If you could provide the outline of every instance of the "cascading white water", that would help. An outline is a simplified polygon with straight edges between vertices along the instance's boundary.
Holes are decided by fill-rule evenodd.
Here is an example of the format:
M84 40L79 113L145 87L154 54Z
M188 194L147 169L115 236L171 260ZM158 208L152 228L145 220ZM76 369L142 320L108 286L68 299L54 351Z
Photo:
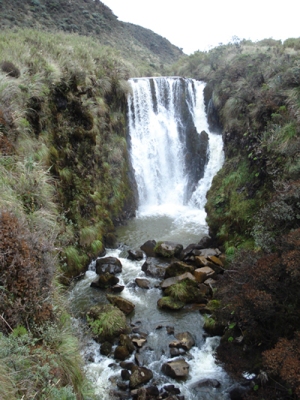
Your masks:
M210 132L207 121L203 96L204 83L190 79L185 80L186 87L184 100L199 135L203 131L208 132L208 162L205 167L203 177L199 180L191 197L188 202L185 201L187 188L189 182L184 162L186 150L185 143L180 132L184 122L178 111L178 104L182 96L182 78L174 77L160 77L158 78L142 78L129 80L133 91L128 100L128 109L129 133L131 141L131 158L137 184L139 196L139 207L137 213L137 218L162 215L172 219L167 235L174 234L174 239L180 240L181 232L189 232L194 237L200 237L207 233L207 226L205 220L206 215L204 208L206 201L206 195L214 176L221 167L224 159L223 152L222 135Z

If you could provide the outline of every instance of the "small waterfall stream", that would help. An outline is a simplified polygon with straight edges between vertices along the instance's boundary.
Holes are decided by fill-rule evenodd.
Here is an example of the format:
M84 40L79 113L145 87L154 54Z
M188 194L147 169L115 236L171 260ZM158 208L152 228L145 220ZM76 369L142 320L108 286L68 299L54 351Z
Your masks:
M198 242L207 232L204 207L207 193L214 175L223 164L222 136L209 131L203 100L204 83L188 79L171 77L167 78L141 78L129 80L133 91L128 100L128 117L131 159L139 194L139 205L136 218L117 230L118 238L123 245L118 249L107 250L106 256L118 257L122 261L123 271L120 277L120 283L126 287L120 295L136 304L134 314L128 321L138 327L147 334L147 343L141 354L145 366L153 371L153 382L160 388L167 384L172 384L179 388L186 400L228 400L226 389L230 384L230 380L220 366L216 364L213 353L220 339L216 337L205 337L203 329L204 320L199 311L191 307L175 312L168 312L157 308L157 301L161 296L158 279L147 277L152 287L148 290L139 288L134 283L135 277L145 277L141 267L145 260L131 261L127 259L127 249L137 249L146 241L151 239L176 241L184 246ZM111 390L120 378L121 367L113 358L100 355L99 345L90 339L86 344L85 352L87 372L94 383L99 399L106 400L131 397L115 397ZM166 326L173 326L176 333L189 331L195 339L196 345L189 351L188 360L190 367L189 378L181 383L161 374L161 365L169 359L168 345L172 339L167 331ZM100 302L108 303L104 292L90 287L90 283L96 278L95 262L90 265L84 279L76 284L71 294L74 310L84 310ZM221 384L220 388L204 387L196 390L192 387L198 380L203 379L217 379ZM195 163L197 154L202 154L206 162ZM196 147L195 160L191 160L190 153L192 147ZM187 135L191 135L192 144L187 142ZM134 355L128 360L134 362ZM199 141L200 136L206 140Z

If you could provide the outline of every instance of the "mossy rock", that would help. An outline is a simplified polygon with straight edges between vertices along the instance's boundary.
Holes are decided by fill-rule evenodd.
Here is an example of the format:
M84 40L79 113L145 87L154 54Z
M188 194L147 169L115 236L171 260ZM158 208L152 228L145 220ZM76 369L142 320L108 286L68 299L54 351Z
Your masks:
M92 331L94 337L98 342L102 342L107 341L111 342L121 334L127 332L128 328L126 323L126 319L124 313L117 308L110 304L105 304L92 307L87 314L87 321Z
M181 309L184 307L185 303L179 300L177 300L172 297L168 296L165 296L160 299L159 299L157 303L158 307L162 309L177 310Z
M184 303L194 303L192 302L199 303L206 302L206 300L198 286L196 282L189 279L185 279L171 286L170 286L165 290L165 294L175 299Z
M172 242L166 241L164 242L158 242L154 248L154 251L158 256L166 258L178 257L183 249L183 245Z
M194 267L183 262L180 261L176 261L172 263L166 268L165 277L165 279L171 277L173 277L181 275L187 272L193 273L194 271Z

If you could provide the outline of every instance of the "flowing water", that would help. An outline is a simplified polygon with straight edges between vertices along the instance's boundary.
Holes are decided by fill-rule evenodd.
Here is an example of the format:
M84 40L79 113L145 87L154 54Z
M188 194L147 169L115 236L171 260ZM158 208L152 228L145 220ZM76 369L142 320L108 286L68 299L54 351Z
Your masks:
M173 77L171 78L142 78L129 80L133 91L128 100L128 118L130 142L130 153L139 195L139 205L136 218L117 230L118 240L122 244L119 249L107 250L106 256L118 257L122 261L123 271L119 283L126 286L121 295L135 304L135 310L128 322L139 327L141 331L147 333L147 342L141 353L144 365L151 369L154 375L153 381L159 388L168 383L174 384L188 400L229 399L226 390L231 383L225 372L215 362L214 351L220 340L216 337L205 337L203 329L203 316L193 307L176 312L167 312L157 308L157 300L162 296L158 280L147 277L151 285L149 290L139 288L134 283L135 277L146 277L140 268L145 260L131 261L127 259L127 249L137 249L149 239L174 241L185 246L191 243L196 243L209 231L206 224L204 207L206 200L206 193L214 176L223 164L222 136L209 131L204 107L203 96L204 83ZM187 195L190 182L187 170L184 165L186 157L184 135L184 122L181 118L177 103L183 94L186 106L199 135L204 129L209 135L208 161L191 196ZM100 355L98 344L90 340L86 343L85 354L90 360L85 366L96 388L99 398L106 400L114 398L111 392L112 383L120 378L120 368L114 359ZM161 367L170 357L168 344L175 338L167 332L166 326L173 326L176 333L188 331L194 336L196 344L187 355L191 373L186 381L178 382L161 374ZM74 309L83 313L98 302L107 302L104 292L91 288L90 284L96 277L94 261L90 266L83 280L77 283L71 294ZM195 390L193 384L203 378L218 379L222 385L217 389L208 387ZM135 360L133 355L130 360Z

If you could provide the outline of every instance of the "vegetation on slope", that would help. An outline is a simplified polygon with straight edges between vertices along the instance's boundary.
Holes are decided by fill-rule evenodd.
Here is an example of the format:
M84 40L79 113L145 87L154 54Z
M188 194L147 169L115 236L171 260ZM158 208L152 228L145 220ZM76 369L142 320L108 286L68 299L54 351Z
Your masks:
M82 373L78 345L74 337L66 307L61 300L59 282L64 282L83 271L91 259L103 252L105 246L114 243L114 224L135 213L135 201L131 188L126 139L126 113L127 95L130 89L127 79L138 72L136 68L125 62L109 48L101 46L91 38L61 33L54 34L33 30L3 31L0 36L0 190L0 318L1 341L0 364L1 374L0 397L4 399L25 398L86 398L86 382ZM9 355L6 350L11 348L15 350Z
M136 25L121 22L106 5L99 1L89 0L17 0L12 1L0 0L0 29L31 28L53 32L59 31L87 36L91 36L102 44L113 48L114 52L119 51L123 58L140 66L140 72L142 76L153 75L157 74L158 68L163 74L163 68L170 65L183 55L182 51L167 40L149 30Z
M208 52L197 52L187 59L179 61L174 70L178 74L188 75L207 82L205 95L209 120L212 128L223 132L225 156L224 166L214 179L208 198L206 209L208 214L207 220L216 243L223 246L227 254L228 265L216 293L216 299L221 301L221 305L214 313L216 318L225 325L225 333L218 351L219 359L225 363L227 369L236 376L241 377L244 372L254 372L257 378L255 390L247 394L245 398L283 399L300 397L300 363L296 349L299 344L300 321L299 314L300 309L298 280L299 272L300 172L300 65L300 39L289 39L283 42L268 39L255 43L244 40L218 47Z

